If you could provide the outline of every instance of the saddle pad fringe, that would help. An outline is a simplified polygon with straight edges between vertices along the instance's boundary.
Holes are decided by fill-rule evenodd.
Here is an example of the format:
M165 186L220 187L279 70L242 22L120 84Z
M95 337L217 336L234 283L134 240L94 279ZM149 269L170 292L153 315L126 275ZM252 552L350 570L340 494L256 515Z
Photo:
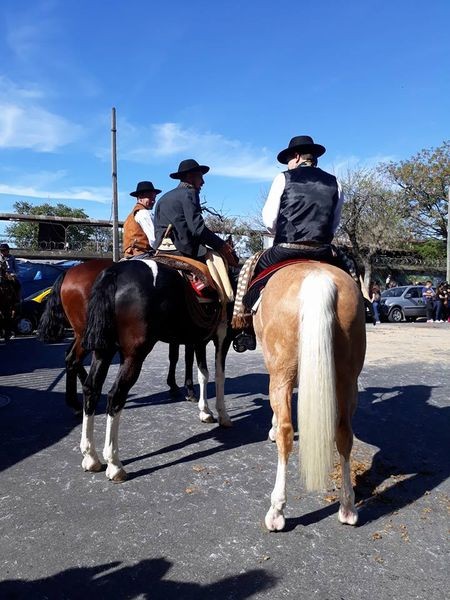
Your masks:
M263 251L259 251L246 260L240 272L238 281L231 325L235 329L242 329L249 326L251 323L251 315L247 313L243 303L243 299L248 287L248 285L252 277L257 263Z

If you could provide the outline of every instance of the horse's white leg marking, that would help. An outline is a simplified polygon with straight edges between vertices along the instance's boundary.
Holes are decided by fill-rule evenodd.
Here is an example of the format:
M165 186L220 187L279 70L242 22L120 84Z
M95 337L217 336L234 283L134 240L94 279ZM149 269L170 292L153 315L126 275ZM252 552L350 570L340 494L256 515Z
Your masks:
M283 529L285 525L284 509L286 504L286 476L287 464L279 459L277 468L277 472L275 486L271 495L271 506L265 517L265 524L268 530L273 531L279 531Z
M343 456L340 457L341 467L342 488L341 491L341 504L338 515L339 521L344 524L355 525L358 519L358 513L354 503L355 496L351 481L350 468L349 460L345 460Z
M101 470L102 466L95 448L94 437L94 415L88 415L83 411L82 434L80 444L80 449L83 455L82 468L86 471L97 472Z
M209 373L206 365L203 367L198 366L198 378L200 390L198 405L200 421L206 423L211 423L215 421L213 414L209 408L207 401L207 386L209 378Z
M219 424L224 427L232 427L232 422L226 410L225 403L224 393L225 373L222 364L223 350L223 346L227 331L227 321L225 320L220 323L216 333L218 342L215 363L215 376L216 398L216 408L218 415Z
M272 442L276 442L277 428L277 420L275 412L273 413L272 422L272 426L270 430L269 429L268 437Z
M107 464L106 475L109 479L115 482L121 482L126 479L127 475L119 458L118 434L121 411L120 411L114 416L107 415L107 421L105 443L103 453L104 458Z

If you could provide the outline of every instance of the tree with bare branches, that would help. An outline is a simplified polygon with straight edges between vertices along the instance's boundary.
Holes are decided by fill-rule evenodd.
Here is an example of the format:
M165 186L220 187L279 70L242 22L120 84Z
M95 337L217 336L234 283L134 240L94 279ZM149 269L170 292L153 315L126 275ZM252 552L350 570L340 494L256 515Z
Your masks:
M348 170L340 180L345 196L340 226L336 236L338 243L348 244L359 266L364 274L364 281L367 286L372 278L373 261L376 255L381 251L400 247L409 237L406 218L406 205L399 195L382 177L375 169L362 169Z

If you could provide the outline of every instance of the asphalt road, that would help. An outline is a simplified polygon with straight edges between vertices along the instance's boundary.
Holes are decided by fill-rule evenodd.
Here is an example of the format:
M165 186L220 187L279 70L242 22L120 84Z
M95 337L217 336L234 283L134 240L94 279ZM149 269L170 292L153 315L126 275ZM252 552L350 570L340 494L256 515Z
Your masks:
M79 448L81 424L64 405L63 361L65 345L44 346L32 338L18 338L0 348L0 598L28 599L129 598L199 600L286 599L354 600L361 599L416 599L439 600L449 597L448 564L450 440L449 355L450 325L384 325L369 329L369 356L360 381L359 407L354 422L356 440L353 467L360 510L360 524L354 528L338 524L335 476L326 492L306 495L299 482L296 452L289 465L287 520L285 532L267 533L263 524L275 478L277 456L275 445L266 440L271 416L267 399L268 381L260 351L239 355L231 351L228 362L227 401L234 426L230 431L199 422L195 404L169 398L166 387L167 347L160 344L148 358L125 409L121 424L120 449L130 480L118 486L107 481L104 473L83 473ZM102 449L105 424L103 400L96 423L97 447ZM396 336L402 337L400 357L395 354ZM214 398L214 388L210 384L209 397Z

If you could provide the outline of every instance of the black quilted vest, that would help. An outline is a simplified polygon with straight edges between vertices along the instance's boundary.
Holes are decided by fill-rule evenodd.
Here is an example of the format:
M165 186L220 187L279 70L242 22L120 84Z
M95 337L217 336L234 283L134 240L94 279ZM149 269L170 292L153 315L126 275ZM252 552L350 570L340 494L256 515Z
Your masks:
M327 244L331 242L333 237L332 229L335 209L338 202L338 187L336 177L316 167L301 166L284 173L286 178L285 189L282 195L276 228L274 243L300 243L306 241L312 241Z

